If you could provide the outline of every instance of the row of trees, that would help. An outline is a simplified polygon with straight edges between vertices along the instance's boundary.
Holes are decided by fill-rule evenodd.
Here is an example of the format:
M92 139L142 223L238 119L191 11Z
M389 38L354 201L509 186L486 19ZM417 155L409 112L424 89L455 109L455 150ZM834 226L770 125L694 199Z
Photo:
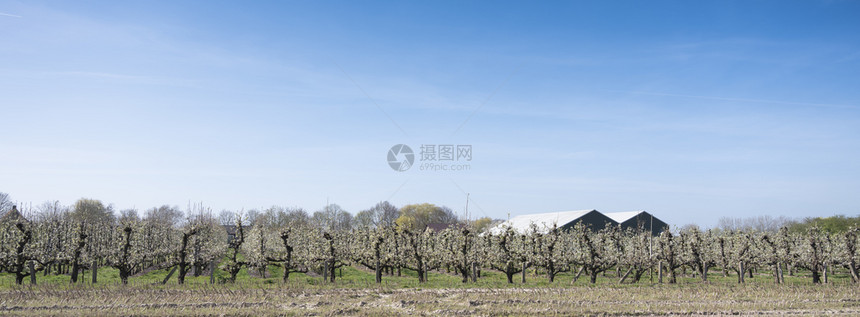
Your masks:
M372 207L359 212L354 216L336 204L330 204L312 214L300 208L287 208L275 206L262 210L253 209L242 213L244 224L254 224L260 222L271 225L281 226L287 223L305 224L333 231L337 231L381 226L386 227L397 225L404 227L424 228L428 225L436 223L447 224L458 222L458 218L450 208L427 203L407 205L399 208L387 202L380 202ZM218 219L222 225L233 225L237 218L237 213L225 210L219 214ZM489 224L488 218L481 221Z
M77 282L81 271L107 266L117 269L124 284L135 274L151 269L172 268L168 278L175 273L180 284L188 274L212 274L216 268L228 273L231 282L243 267L264 274L270 265L282 266L284 282L295 272L318 272L325 280L335 281L335 269L348 265L361 266L375 272L377 282L381 282L384 275L407 269L417 272L419 282L427 282L427 271L447 272L460 276L463 282L476 281L483 270L500 271L511 284L519 273L524 283L527 270L536 270L552 282L559 273L571 271L575 279L586 277L594 284L602 273L616 269L618 282L638 282L648 270L656 271L661 282L665 274L669 283L676 283L678 271L690 270L703 281L708 281L709 271L718 267L724 275L734 274L741 283L756 270L772 272L774 283L784 283L784 275L802 269L810 271L814 283L827 282L827 276L837 269L847 271L854 282L858 282L857 263L858 228L854 228L838 234L825 232L814 227L801 234L783 228L776 232L686 229L653 237L646 231L622 231L614 227L595 232L581 225L565 231L556 229L543 230L533 225L531 232L521 233L509 228L498 235L483 234L475 226L463 224L436 232L414 220L406 221L403 214L427 220L422 214L453 217L431 205L410 205L398 209L384 202L370 209L375 210L366 225L344 226L339 207L332 205L310 217L304 211L282 209L257 215L252 223L244 214L214 216L201 206L189 206L189 216L177 221L182 215L170 207L152 208L140 218L125 212L117 218L108 217L107 207L95 200L79 200L72 209L53 203L45 203L27 217L5 217L0 224L0 271L13 273L20 285L28 275L35 284L36 274L70 274L72 282ZM233 220L233 226L223 226L224 217Z
M724 230L732 230L736 231L743 230L768 231L775 232L784 227L793 232L803 233L814 227L832 233L843 233L854 227L860 227L860 216L850 217L843 215L837 215L826 217L808 217L800 220L789 218L784 216L774 217L766 215L752 217L740 218L723 217L718 220L717 228Z
M854 282L860 282L857 267L860 257L857 252L859 230L855 227L841 234L831 234L813 227L805 233L796 233L783 228L776 232L711 230L703 231L693 228L676 233L668 231L654 238L645 230L621 230L614 226L595 232L580 224L567 231L553 229L542 231L534 225L529 233L520 233L510 228L497 235L483 234L468 225L456 226L437 232L429 229L415 230L398 225L369 227L344 231L328 231L306 226L289 225L280 227L258 224L250 228L243 239L235 240L230 249L245 256L247 267L261 269L273 264L285 268L283 279L287 281L290 273L319 270L331 281L335 280L334 269L346 265L362 266L375 272L377 282L381 282L383 273L406 268L417 272L419 282L425 282L429 271L445 271L461 276L463 282L476 281L482 270L494 270L505 274L510 284L519 273L523 283L530 268L543 273L551 283L560 272L575 272L575 279L585 276L594 284L600 274L614 269L618 271L619 282L639 282L646 271L656 270L662 283L664 273L670 283L676 283L678 271L689 269L703 281L708 282L709 270L719 268L722 275L736 274L739 283L745 282L745 276L759 270L772 272L774 283L784 283L784 273L792 274L800 268L811 272L813 283L827 282L827 275L844 268Z
M302 209L292 209L275 206L262 211L235 212L223 211L216 217L208 210L199 205L189 206L186 213L175 207L163 206L147 210L141 215L135 210L115 211L113 207L92 199L80 199L72 206L64 206L55 201L34 207L30 206L21 211L14 207L6 193L0 194L0 272L13 272L19 285L28 275L35 284L36 272L46 274L69 274L74 284L84 270L92 270L94 283L98 267L107 266L116 267L124 284L134 274L150 269L173 268L168 278L176 272L179 282L183 283L188 272L198 275L207 270L212 271L220 261L220 268L230 273L230 280L234 280L240 269L264 262L294 262L286 242L306 239L308 230L324 231L331 245L328 249L330 254L336 237L354 228L363 229L392 226L423 228L430 223L452 223L458 220L450 209L429 204L411 205L398 208L387 202L382 202L353 216L334 203L310 215ZM284 273L307 271L311 262L320 262L322 255L304 256L311 254L297 249L295 261L304 261ZM273 254L269 245L276 238L283 243L284 254ZM319 251L324 249L325 240L315 244L304 243L302 247L317 246ZM249 248L252 241L263 241L258 243L257 254ZM331 268L342 266L342 262L337 261ZM265 232L259 228L272 229Z

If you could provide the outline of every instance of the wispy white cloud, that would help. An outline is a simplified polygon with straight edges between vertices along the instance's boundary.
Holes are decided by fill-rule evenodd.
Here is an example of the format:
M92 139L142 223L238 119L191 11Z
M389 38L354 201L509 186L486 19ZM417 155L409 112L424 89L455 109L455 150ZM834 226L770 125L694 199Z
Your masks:
M19 18L24 18L21 16L12 14L1 12L0 11L0 16L5 16Z
M142 84L164 85L186 87L193 86L197 86L199 81L197 80L167 77L157 76L145 76L106 72L80 71L62 71L58 72L47 72L46 75L54 75L62 77L70 76L73 77L83 77L97 79L101 79L120 82L126 82Z

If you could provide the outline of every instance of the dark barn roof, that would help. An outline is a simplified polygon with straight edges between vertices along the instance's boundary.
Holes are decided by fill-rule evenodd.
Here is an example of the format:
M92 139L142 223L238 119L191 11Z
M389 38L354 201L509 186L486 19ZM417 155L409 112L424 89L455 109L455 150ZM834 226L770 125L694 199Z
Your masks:
M537 226L537 231L544 233L549 231L554 225L561 229L566 230L572 228L578 223L582 223L594 231L598 231L604 229L607 225L617 225L618 223L594 209L588 210L569 211L535 214L530 214L517 216L490 229L490 234L497 234L503 232L508 226L521 233L526 233L530 232L533 224Z
M657 235L669 228L668 224L657 218L645 211L632 211L630 212L622 212L606 213L606 215L616 221L620 226L622 230L626 230L629 228L645 230L650 230L653 235Z
M26 222L28 221L18 210L16 206L13 206L11 210L10 210L0 217L0 222L7 222L16 223L21 221Z
M464 228L465 226L464 224L456 223L432 223L427 225L427 227L435 233L436 233L440 232L449 228L458 229Z
M227 234L227 240L228 244L231 243L238 233L238 227L235 225L222 225L225 230ZM246 237L247 235L247 230L249 230L251 226L242 226L242 227L245 232Z

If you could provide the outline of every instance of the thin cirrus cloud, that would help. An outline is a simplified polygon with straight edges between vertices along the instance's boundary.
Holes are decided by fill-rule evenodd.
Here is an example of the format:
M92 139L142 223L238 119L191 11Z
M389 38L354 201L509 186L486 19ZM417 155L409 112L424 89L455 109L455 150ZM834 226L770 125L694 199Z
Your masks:
M12 14L1 12L0 11L0 16L4 16L18 18L24 18L21 16Z

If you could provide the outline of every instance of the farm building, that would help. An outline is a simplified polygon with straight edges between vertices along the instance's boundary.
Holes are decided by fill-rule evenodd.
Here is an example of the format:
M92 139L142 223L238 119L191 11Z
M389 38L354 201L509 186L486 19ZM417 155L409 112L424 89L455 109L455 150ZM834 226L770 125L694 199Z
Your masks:
M628 212L620 212L606 213L605 215L619 224L622 230L626 230L630 228L647 230L651 231L652 235L657 235L663 231L668 229L669 225L645 211L632 211Z
M428 228L434 232L432 233L438 233L445 230L450 228L457 229L461 229L465 227L466 226L460 223L431 223L427 225L427 229Z
M569 229L579 223L583 223L591 229L596 231L604 228L608 225L617 225L617 222L595 210L579 210L577 211L568 211L523 215L517 216L494 227L488 231L492 234L498 234L510 227L521 233L527 233L531 231L532 224L535 224L538 232L547 232L555 225L561 229Z
M222 225L225 230L227 234L227 244L232 243L233 239L235 239L238 234L238 227L235 225ZM246 237L247 237L248 233L247 231L251 229L251 227L249 226L242 226L242 228Z
M7 212L0 217L0 222L7 222L12 223L23 222L27 222L27 219L23 217L23 216L18 210L16 206L13 206L12 209Z

